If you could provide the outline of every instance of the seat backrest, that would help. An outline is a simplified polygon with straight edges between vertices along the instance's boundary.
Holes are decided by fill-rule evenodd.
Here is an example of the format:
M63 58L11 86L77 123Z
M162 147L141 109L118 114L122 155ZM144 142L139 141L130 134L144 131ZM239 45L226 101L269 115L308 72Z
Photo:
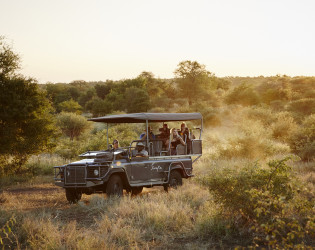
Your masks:
M183 155L187 154L186 151L186 144L185 146L181 144L178 144L176 148L176 154L179 155Z
M149 143L152 143L152 154L153 156L160 155L161 150L162 152L163 141L161 140L155 140Z
M197 140L195 139L191 141L192 145L191 154L202 154L202 140Z

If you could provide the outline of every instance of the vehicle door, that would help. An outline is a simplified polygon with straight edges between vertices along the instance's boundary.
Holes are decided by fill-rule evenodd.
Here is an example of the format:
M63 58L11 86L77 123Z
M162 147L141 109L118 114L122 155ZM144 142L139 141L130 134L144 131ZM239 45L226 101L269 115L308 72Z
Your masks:
M130 182L134 184L137 183L150 182L151 178L151 172L150 167L151 165L147 158L141 157L135 157L131 159L129 167L131 171Z
M162 159L161 160L157 160L151 161L150 167L151 177L151 181L154 182L160 182L166 180L169 166L170 164L171 163L167 161Z

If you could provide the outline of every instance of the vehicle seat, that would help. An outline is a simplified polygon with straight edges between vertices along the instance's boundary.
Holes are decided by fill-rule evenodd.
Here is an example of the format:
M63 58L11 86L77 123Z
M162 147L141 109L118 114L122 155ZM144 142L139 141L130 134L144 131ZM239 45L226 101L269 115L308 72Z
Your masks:
M202 140L193 139L192 141L191 139L192 146L191 150L192 152L190 153L195 154L202 154Z
M156 156L160 155L161 150L162 152L163 141L161 140L154 140L156 141L152 141L151 154L152 156Z
M187 153L187 148L185 144L185 146L181 144L178 144L176 148L176 154L179 155L186 155Z

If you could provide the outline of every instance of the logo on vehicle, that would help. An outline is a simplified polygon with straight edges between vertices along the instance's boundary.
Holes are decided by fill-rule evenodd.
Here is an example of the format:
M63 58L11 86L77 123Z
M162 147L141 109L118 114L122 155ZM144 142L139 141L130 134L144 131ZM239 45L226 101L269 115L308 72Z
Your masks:
M162 167L160 166L153 166L152 165L151 170L156 170L157 171L162 170Z

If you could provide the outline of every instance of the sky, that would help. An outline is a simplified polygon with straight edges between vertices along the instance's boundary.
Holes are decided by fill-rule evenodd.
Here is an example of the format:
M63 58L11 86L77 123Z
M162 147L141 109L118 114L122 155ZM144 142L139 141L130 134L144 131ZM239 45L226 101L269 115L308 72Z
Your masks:
M35 78L39 83L54 82L70 82L74 80L96 81L117 80L137 77L143 71L152 72L156 78L172 78L179 62L186 60L196 61L205 65L207 70L220 77L227 76L269 76L273 75L308 76L315 76L315 1L311 0L156 0L11 0L0 0L0 35L5 36L7 41L22 58L22 74Z

